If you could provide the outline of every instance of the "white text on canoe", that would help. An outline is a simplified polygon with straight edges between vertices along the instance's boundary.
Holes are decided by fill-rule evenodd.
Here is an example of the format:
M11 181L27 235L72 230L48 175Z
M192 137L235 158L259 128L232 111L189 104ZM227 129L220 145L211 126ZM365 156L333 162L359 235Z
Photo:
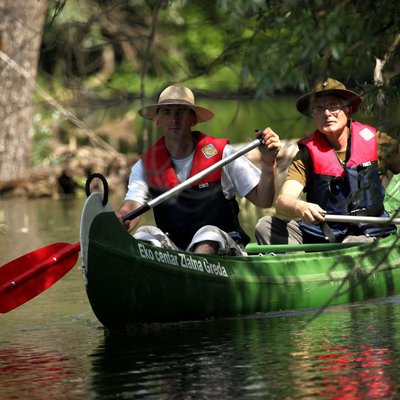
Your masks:
M147 248L144 244L138 243L140 257L161 263L183 268L190 269L215 275L228 277L228 275L224 266L220 262L214 263L211 262L205 258L195 258L188 254L178 253L176 254L158 250L152 251L154 250Z

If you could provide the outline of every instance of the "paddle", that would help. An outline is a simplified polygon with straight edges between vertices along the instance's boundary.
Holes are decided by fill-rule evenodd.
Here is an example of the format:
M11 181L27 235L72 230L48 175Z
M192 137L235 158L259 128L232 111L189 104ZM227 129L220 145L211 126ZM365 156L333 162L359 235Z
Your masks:
M0 313L5 313L23 304L39 294L51 286L69 271L76 263L78 256L80 247L80 243L78 242L72 245L67 243L55 243L31 252L12 261L6 264L0 268Z
M326 214L324 218L326 222L331 222L354 223L358 223L379 224L400 224L400 218L381 217L363 216L340 215Z
M80 242L74 244L64 243L55 243L31 252L4 265L0 269L0 313L6 313L23 304L44 291L50 287L70 270L76 263L80 249ZM152 208L183 190L202 178L227 164L260 145L261 139L256 139L247 145L166 192L123 217L124 221L133 219L141 215Z
M211 173L229 163L235 159L248 152L261 144L261 139L255 139L254 141L243 147L234 153L224 158L190 178L164 193L138 208L129 213L123 217L123 221L131 220L141 215L152 208L175 195L193 184L201 179L205 176Z

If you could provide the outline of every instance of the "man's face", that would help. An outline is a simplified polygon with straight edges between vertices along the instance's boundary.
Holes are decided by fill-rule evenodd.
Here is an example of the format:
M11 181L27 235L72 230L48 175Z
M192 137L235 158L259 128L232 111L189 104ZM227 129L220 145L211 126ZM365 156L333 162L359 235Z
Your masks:
M176 105L171 105L167 106L161 106L158 110L156 120L157 126L166 134L168 133L173 134L190 131L191 127L196 124L196 117L193 111L189 108L184 106Z
M318 130L323 133L329 133L342 132L346 126L350 115L350 107L346 105L343 100L334 96L326 96L322 97L317 97L314 101L313 105L311 109L311 113Z

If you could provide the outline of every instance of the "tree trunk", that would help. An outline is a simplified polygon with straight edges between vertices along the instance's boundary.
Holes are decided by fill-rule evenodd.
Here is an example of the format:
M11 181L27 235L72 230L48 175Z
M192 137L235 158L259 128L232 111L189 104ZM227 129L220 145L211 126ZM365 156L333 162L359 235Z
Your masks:
M36 76L43 27L47 6L47 0L2 0L0 4L0 50L2 54L0 61L0 80L1 84L0 101L0 181L14 180L26 177L29 169L31 156L33 100L34 86L31 81L21 74L16 65L23 69L34 80Z

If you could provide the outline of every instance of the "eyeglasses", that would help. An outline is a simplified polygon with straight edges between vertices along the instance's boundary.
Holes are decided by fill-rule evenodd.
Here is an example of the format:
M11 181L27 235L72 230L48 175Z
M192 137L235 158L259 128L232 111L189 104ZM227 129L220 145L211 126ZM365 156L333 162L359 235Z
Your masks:
M342 111L345 106L340 104L328 104L324 106L317 106L311 109L311 115L320 116L324 114L327 109L332 115L336 116Z

